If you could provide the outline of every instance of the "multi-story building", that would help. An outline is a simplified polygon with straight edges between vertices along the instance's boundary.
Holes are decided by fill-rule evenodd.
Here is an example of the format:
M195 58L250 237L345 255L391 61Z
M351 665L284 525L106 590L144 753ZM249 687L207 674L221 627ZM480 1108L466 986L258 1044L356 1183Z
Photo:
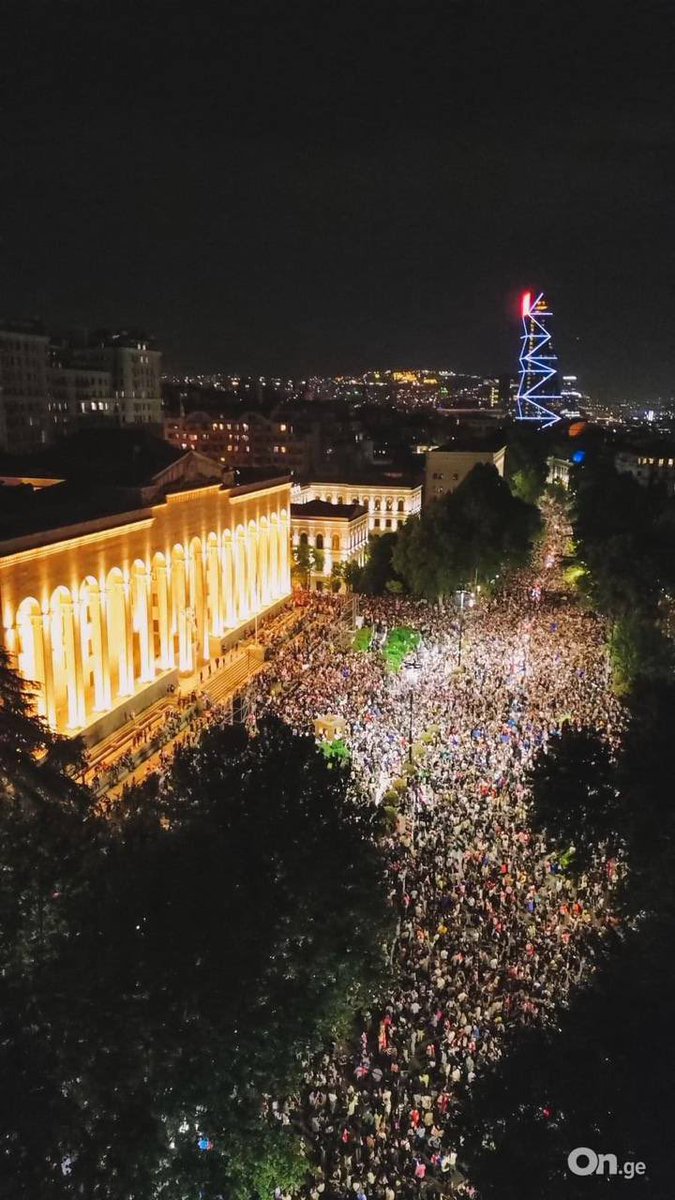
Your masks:
M550 455L547 459L547 483L551 485L558 485L567 490L569 489L572 471L572 462L568 459Z
M459 438L427 453L425 463L425 485L424 498L426 504L456 489L477 463L493 464L502 477L505 473L506 446L502 437L497 437L478 440L466 440Z
M276 468L297 477L310 471L317 452L318 424L299 425L285 417L268 417L256 412L214 415L203 412L193 412L185 416L167 418L164 422L164 436L170 443L183 449L196 449L226 467Z
M321 563L320 569L312 571L310 585L316 590L322 590L331 586L331 576L337 587L343 586L341 579L333 574L333 567L342 567L351 561L363 566L367 555L369 530L367 509L359 504L332 503L319 500L313 500L291 505L292 544L295 551L301 545L305 545L319 552Z
M50 439L69 436L79 428L108 421L115 422L117 415L117 403L113 394L112 372L80 364L66 342L57 343L53 342L50 349L50 365L48 373L48 409L50 421Z
M297 506L318 500L337 505L359 505L367 511L369 534L379 535L386 532L395 532L409 517L420 513L422 501L422 484L397 472L375 473L363 474L357 479L341 482L320 480L296 486L293 495L294 502Z
M99 331L87 339L87 344L77 349L77 364L110 373L116 416L121 424L162 424L161 376L161 352L155 348L145 334L135 331L117 331Z
M82 731L91 743L157 699L183 675L188 677L223 651L249 622L285 599L290 594L290 480L279 477L231 488L214 479L211 461L190 453L177 455L159 441L155 466L146 474L137 467L154 448L140 445L136 458L120 443L109 451L120 460L109 474L119 481L125 462L131 472L126 489L81 490L68 481L11 497L0 533L0 606L3 643L24 679L32 683L38 711L53 729L70 734Z
M41 323L8 321L0 324L0 448L19 454L29 452L73 432L80 427L107 419L114 424L161 424L160 352L150 346L144 335L127 333L99 334L90 339L51 339Z
M643 486L658 484L664 486L669 496L675 495L675 447L671 444L657 443L644 448L624 449L615 455L615 466L618 472L631 474L634 479Z
M31 452L49 441L50 427L48 400L49 336L39 322L6 321L0 324L0 446L18 453Z

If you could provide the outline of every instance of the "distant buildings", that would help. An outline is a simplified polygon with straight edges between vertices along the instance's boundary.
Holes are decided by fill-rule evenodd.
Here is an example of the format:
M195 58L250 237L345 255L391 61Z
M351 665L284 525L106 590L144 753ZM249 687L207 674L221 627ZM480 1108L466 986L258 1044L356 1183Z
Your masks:
M659 484L663 485L670 496L675 495L675 446L662 443L657 443L651 446L639 449L625 449L618 452L615 457L615 465L618 472L631 474L638 483L644 486Z
M39 322L7 322L0 325L0 447L13 449L19 452L35 449L47 441L51 432L48 406L49 384L49 337Z
M309 474L318 456L319 427L317 422L299 423L286 419L269 418L257 412L245 412L235 416L223 414L217 416L204 412L193 412L188 415L167 418L164 423L164 437L172 444L183 449L197 449L225 467L273 467L296 477Z
M506 446L503 437L496 436L492 438L479 440L464 440L459 437L453 442L427 453L425 461L425 504L455 490L477 463L485 463L494 465L501 476L505 473Z
M0 321L0 448L18 454L29 452L91 424L106 423L118 425L141 424L159 425L161 421L160 352L151 346L144 334L131 332L100 332L85 338L54 339L39 322Z

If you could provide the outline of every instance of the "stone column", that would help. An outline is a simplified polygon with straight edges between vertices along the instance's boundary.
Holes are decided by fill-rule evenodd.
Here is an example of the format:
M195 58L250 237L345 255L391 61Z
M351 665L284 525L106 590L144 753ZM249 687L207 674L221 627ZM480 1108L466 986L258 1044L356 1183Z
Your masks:
M108 596L106 589L101 588L96 598L96 606L98 614L98 623L100 643L100 710L97 703L97 710L103 712L109 711L112 706L112 690L110 672L107 609Z
M79 602L67 601L62 600L64 653L68 715L68 729L78 729L86 723L86 706L82 662L82 637Z
M173 646L170 639L167 568L165 563L159 563L154 567L157 587L158 624L160 648L160 668L164 670L170 669L173 665Z
M220 590L221 600L221 611L224 629L231 628L236 624L235 609L235 586L233 556L233 543L225 538L222 545L221 554L221 586Z
M54 679L51 624L51 614L48 610L41 615L42 631L42 651L45 670L44 677L45 709L45 716L51 729L57 730L56 701Z
M152 630L152 585L151 572L146 569L137 576L138 592L138 610L136 614L136 622L140 645L141 682L151 682L155 676L155 671Z
M207 610L210 636L216 638L221 636L222 632L221 594L219 556L219 547L211 541L207 546Z
M131 585L129 581L125 581L122 588L124 620L124 687L120 694L127 696L133 695L135 686L133 647L133 619L132 608Z

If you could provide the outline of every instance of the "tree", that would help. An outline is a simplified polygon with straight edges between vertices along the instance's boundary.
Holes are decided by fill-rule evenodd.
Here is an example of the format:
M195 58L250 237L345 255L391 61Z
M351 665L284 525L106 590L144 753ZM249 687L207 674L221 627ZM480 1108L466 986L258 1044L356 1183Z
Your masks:
M530 504L537 504L545 488L547 471L546 458L547 444L541 439L541 431L532 431L515 427L511 430L507 450L508 480L514 495Z
M434 601L477 582L490 587L497 578L524 564L528 559L541 526L539 510L513 495L508 485L492 465L477 464L455 491L431 502L418 518L411 518L402 528L392 556L393 566L411 592Z
M616 620L639 612L654 616L660 584L659 556L656 550L655 521L662 502L659 496L642 487L630 476L618 473L611 464L601 462L581 473L576 484L573 505L573 519L577 561L586 568L583 589L598 610Z
M595 954L595 973L558 1016L555 1024L519 1033L494 1068L477 1080L461 1118L465 1142L465 1166L485 1200L568 1200L607 1193L607 1175L576 1177L566 1168L570 1149L581 1146L616 1154L619 1162L644 1161L647 1174L634 1179L635 1187L652 1200L670 1200L675 1156L669 1135L675 1055L675 1043L669 1034L675 977L672 947L675 936L675 810L672 804L671 753L675 706L675 685L641 680L628 698L629 721L618 762L609 763L588 730L562 744L534 784L542 793L534 800L549 832L557 827L563 845L570 833L570 822L586 831L585 840L607 840L606 829L621 843L628 869L611 906L625 918L624 928L607 936ZM597 794L586 804L582 792L589 783ZM644 1030L658 1031L653 1048Z
M613 666L615 688L618 694L624 694L630 691L641 678L653 681L661 680L665 682L672 678L675 655L672 642L652 619L641 616L638 608L636 612L628 614L614 623L610 643L610 653Z
M564 725L559 735L550 739L547 749L538 754L529 773L532 802L532 820L535 828L544 829L553 846L561 853L574 846L576 852L572 864L575 870L585 870L600 844L612 855L617 852L621 843L622 811L614 770L607 743L593 731Z
M382 595L391 590L389 586L392 583L401 585L399 590L403 590L402 580L393 567L393 554L398 541L398 534L389 532L378 536L372 535L369 541L369 552L359 580L359 591L369 595Z
M576 993L556 1024L516 1033L503 1058L476 1081L460 1118L464 1142L462 1163L483 1200L583 1200L603 1196L622 1181L604 1174L577 1177L568 1168L568 1155L573 1148L587 1146L599 1153L615 1153L620 1167L626 1162L643 1161L647 1172L630 1180L629 1189L652 1200L671 1200L675 1157L672 1138L667 1136L672 1112L672 1080L675 1069L675 1043L666 1033L671 1017L671 999L675 985L672 945L674 925L651 920L637 933L629 933L623 942L612 939L596 963L597 972L590 984ZM646 1029L656 1031L655 1047L645 1035Z
M305 588L309 587L312 574L322 574L324 563L324 552L316 547L311 547L305 542L301 542L293 550L293 561L292 574L296 582Z
M14 979L23 1005L3 1007L5 1026L1 1043L3 1154L0 1164L0 1191L7 1195L137 1197L231 1196L270 1195L273 1183L288 1187L304 1169L297 1137L264 1118L265 1096L283 1097L297 1088L303 1063L318 1046L344 1029L356 1004L368 997L384 969L384 944L390 929L383 864L374 840L374 812L357 793L348 770L326 762L312 738L296 736L279 721L268 720L249 738L241 728L210 728L196 747L182 749L164 783L153 777L118 803L107 820L100 819L91 853L81 854L77 886L65 888L39 970L29 980L19 968Z

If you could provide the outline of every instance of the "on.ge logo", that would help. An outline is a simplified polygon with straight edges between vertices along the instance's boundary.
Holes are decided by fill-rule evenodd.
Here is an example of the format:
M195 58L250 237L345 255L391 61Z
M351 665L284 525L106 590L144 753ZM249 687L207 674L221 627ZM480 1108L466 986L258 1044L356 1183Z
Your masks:
M631 1180L636 1175L644 1175L646 1168L646 1163L639 1161L635 1162L631 1160L624 1162L620 1167L616 1155L612 1153L597 1154L593 1149L586 1147L577 1147L569 1153L567 1160L568 1169L577 1176L586 1176L595 1174L615 1176L619 1175Z

